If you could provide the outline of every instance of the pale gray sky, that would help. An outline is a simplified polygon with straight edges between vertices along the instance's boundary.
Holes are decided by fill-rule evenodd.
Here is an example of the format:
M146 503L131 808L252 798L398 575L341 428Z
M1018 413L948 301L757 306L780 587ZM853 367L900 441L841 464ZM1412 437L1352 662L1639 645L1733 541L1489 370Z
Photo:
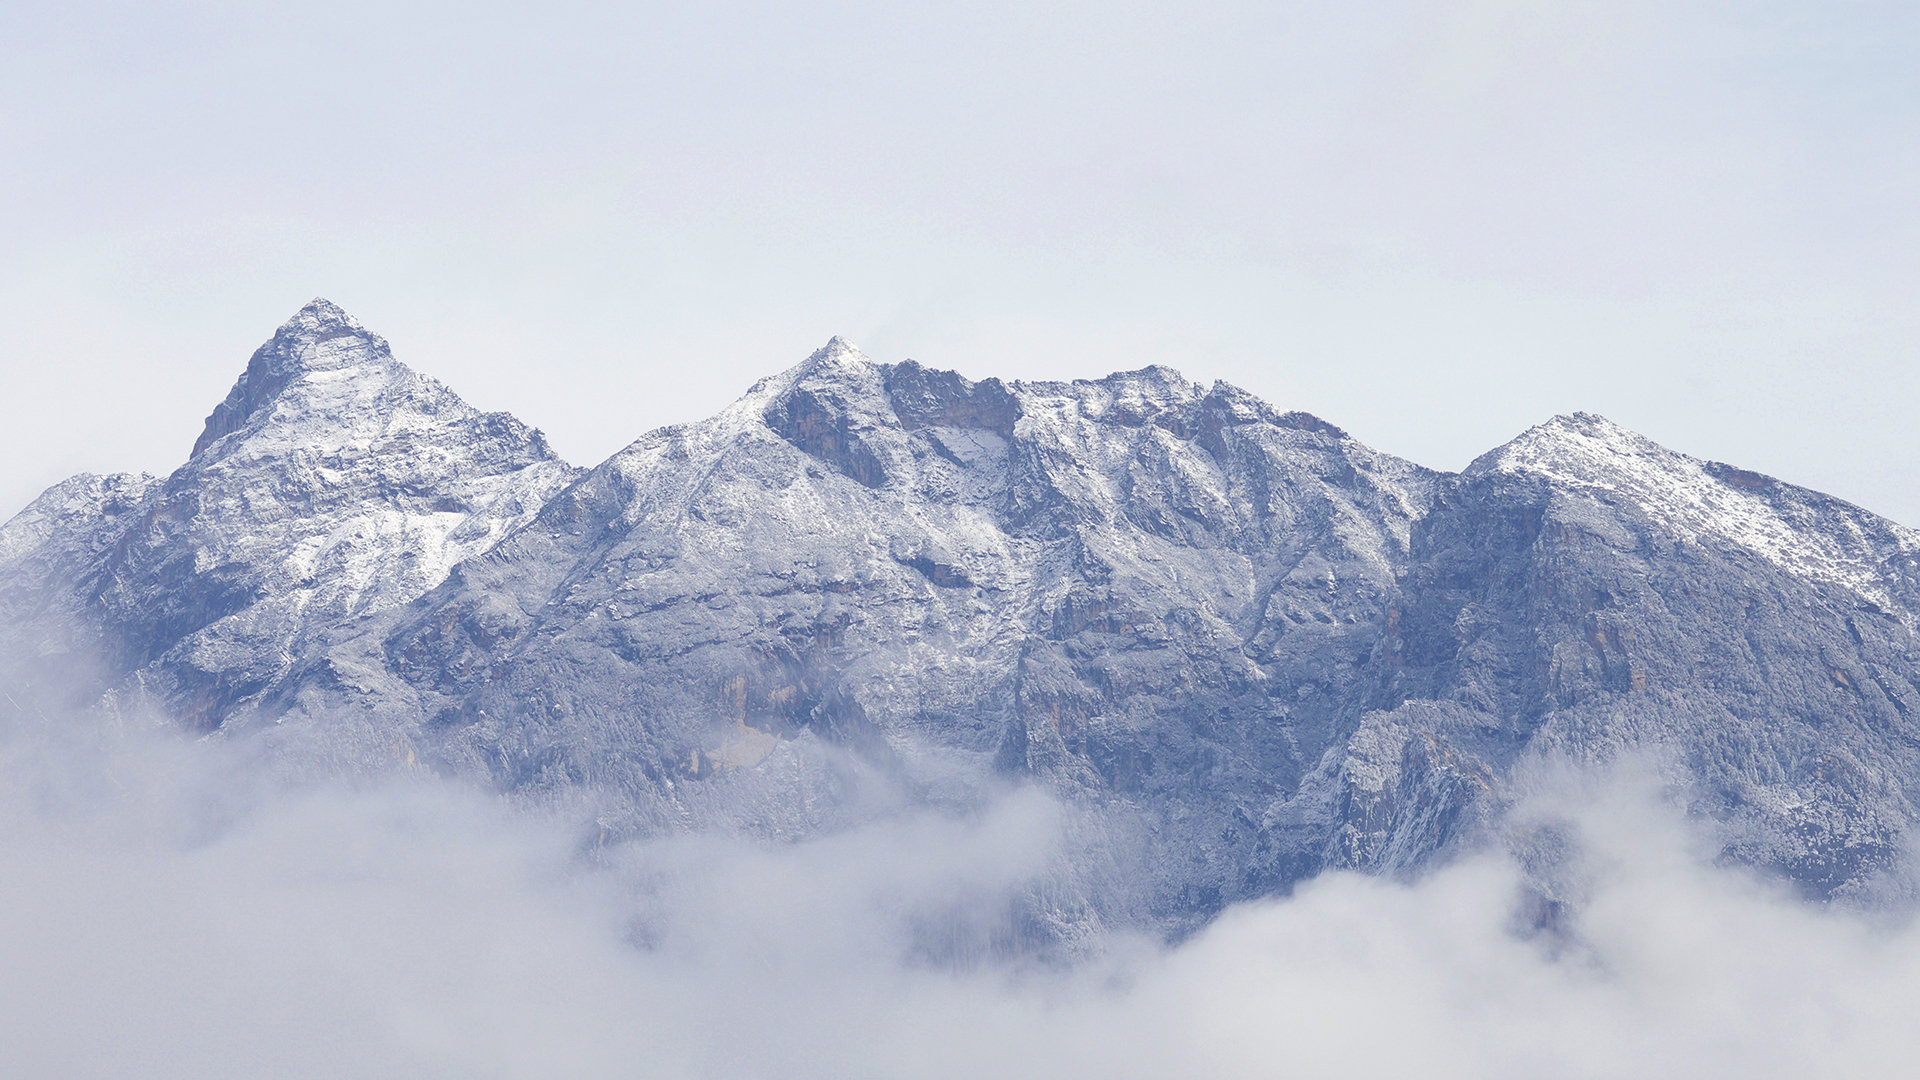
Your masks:
M880 360L915 359L982 377L1080 377L1161 361L1324 416L1377 447L1448 469L1556 412L1596 410L1678 449L1770 472L1920 526L1913 418L1920 391L1920 6L1904 2L1057 4L498 4L154 5L16 0L0 7L0 431L0 516L73 470L172 469L259 341L309 297L326 294L391 340L399 357L484 407L510 409L589 465L653 426L703 416L839 332Z

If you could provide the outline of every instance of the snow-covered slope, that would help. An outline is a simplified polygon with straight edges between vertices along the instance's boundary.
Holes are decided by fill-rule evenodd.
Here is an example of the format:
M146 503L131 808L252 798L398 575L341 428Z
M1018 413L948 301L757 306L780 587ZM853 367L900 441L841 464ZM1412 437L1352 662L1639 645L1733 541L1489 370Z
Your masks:
M314 300L255 353L230 394L212 413L190 459L162 483L146 478L75 479L54 489L6 528L4 544L14 560L46 564L34 577L54 588L28 590L96 635L106 678L121 693L155 694L186 723L213 728L236 703L265 690L331 629L382 608L411 600L438 584L456 562L483 551L531 516L574 475L536 432L503 413L479 413L442 385L394 361L385 342L326 300Z
M48 489L0 529L0 679L6 683L2 706L32 715L55 715L88 705L113 676L103 670L97 621L92 617L81 582L106 559L133 520L144 511L160 480L147 474L77 475Z
M1920 546L1913 532L1815 492L1668 451L1595 416L1559 417L1448 476L1369 450L1326 422L1158 367L1075 383L1009 383L869 359L839 338L710 419L651 432L587 473L572 472L511 418L479 413L391 360L382 341L318 301L257 354L185 466L166 480L75 478L0 531L14 646L76 654L88 628L104 642L104 688L154 693L189 724L262 739L280 760L322 769L446 768L523 795L596 799L602 839L696 826L799 837L908 804L965 805L1006 784L1044 784L1075 808L1074 853L1017 920L1029 945L1070 948L1103 923L1183 931L1234 899L1271 893L1328 866L1410 874L1470 842L1537 760L1654 754L1699 810L1722 823L1728 856L1779 871L1819 896L1882 896L1920 817Z
M1593 414L1559 416L1473 462L1467 472L1496 472L1539 477L1571 490L1592 491L1638 504L1674 537L1687 543L1729 545L1757 554L1794 576L1843 587L1886 609L1901 611L1910 626L1920 601L1912 586L1920 577L1920 534L1835 499L1736 468L1675 453Z

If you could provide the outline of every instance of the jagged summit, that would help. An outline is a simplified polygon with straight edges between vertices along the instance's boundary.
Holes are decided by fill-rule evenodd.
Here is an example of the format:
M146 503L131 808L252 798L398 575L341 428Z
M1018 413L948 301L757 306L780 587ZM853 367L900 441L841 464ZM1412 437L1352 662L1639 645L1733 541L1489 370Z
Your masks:
M338 305L324 297L315 297L305 305L284 323L281 330L296 326L316 330L334 327L341 327L357 332L365 330L358 320Z
M823 437L837 445L855 437L860 429L941 427L977 428L1012 437L1014 421L1034 410L1053 417L1069 412L1095 422L1107 418L1129 427L1152 423L1183 431L1195 424L1194 410L1207 407L1229 422L1269 421L1281 426L1347 438L1341 429L1307 413L1279 411L1248 392L1221 381L1210 388L1189 379L1178 369L1160 364L1070 381L973 379L952 370L925 365L911 358L895 363L877 362L838 334L796 366L758 381L717 419L718 427L734 433L760 422L798 445L813 445Z
M1200 387L1177 369L1164 364L1151 364L1140 368L1115 372L1097 380L1085 380L1116 388L1152 388L1160 391L1189 397L1197 395Z
M316 298L293 315L254 354L226 398L213 410L191 452L196 457L217 441L256 422L285 390L316 376L329 383L348 381L361 387L385 387L413 374L392 358L387 341L368 331L348 313L325 298Z

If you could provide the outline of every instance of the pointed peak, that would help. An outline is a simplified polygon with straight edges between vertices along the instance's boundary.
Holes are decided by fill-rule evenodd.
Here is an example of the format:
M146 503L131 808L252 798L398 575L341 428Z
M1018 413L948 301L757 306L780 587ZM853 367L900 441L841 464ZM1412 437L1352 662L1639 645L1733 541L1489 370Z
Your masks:
M1569 414L1559 414L1523 434L1522 439L1532 434L1541 437L1600 439L1612 442L1645 442L1645 438L1596 413L1577 411Z
M834 335L825 345L811 354L803 366L811 368L829 365L837 365L857 363L874 363L864 353L849 341L840 335Z
M328 370L363 362L374 357L388 358L388 346L384 339L368 330L346 310L322 297L316 297L296 312L276 330L274 337L258 349L249 363L249 376L260 365L277 372Z
M877 382L881 367L843 337L836 335L797 364L777 374L759 380L751 387L742 402L784 395L807 383L820 378L835 382L844 381L848 375L868 377L858 381Z
M1578 482L1608 483L1619 469L1643 470L1648 464L1668 459L1681 460L1685 457L1600 415L1583 411L1555 416L1475 460L1465 470L1469 473L1497 472L1534 474Z
M323 297L315 297L284 323L282 328L323 329L344 329L359 332L365 328L350 314L333 302Z
M872 396L879 389L883 368L840 335L836 335L796 366L756 384L749 397L769 393L776 397L788 395L806 388L839 396Z
M366 330L356 319L331 301L316 297L281 325L271 339L258 348L225 399L214 409L192 451L194 457L225 436L245 427L283 392L312 374L361 370L388 383L411 373L392 359L386 340Z

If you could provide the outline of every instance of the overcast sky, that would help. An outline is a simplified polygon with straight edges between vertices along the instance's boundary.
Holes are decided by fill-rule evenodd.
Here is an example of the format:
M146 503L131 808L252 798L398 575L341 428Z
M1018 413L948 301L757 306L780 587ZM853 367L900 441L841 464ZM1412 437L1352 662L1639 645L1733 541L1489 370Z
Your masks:
M1077 378L1160 361L1322 415L1382 449L1448 469L1557 412L1596 410L1678 449L1766 471L1920 525L1913 415L1920 398L1920 4L1898 2L1053 4L498 4L154 5L14 0L0 6L0 446L7 511L73 470L172 469L258 343L309 297L327 295L390 339L401 360L546 430L563 455L592 464L652 426L703 416L839 332L882 361L912 357L978 377Z

